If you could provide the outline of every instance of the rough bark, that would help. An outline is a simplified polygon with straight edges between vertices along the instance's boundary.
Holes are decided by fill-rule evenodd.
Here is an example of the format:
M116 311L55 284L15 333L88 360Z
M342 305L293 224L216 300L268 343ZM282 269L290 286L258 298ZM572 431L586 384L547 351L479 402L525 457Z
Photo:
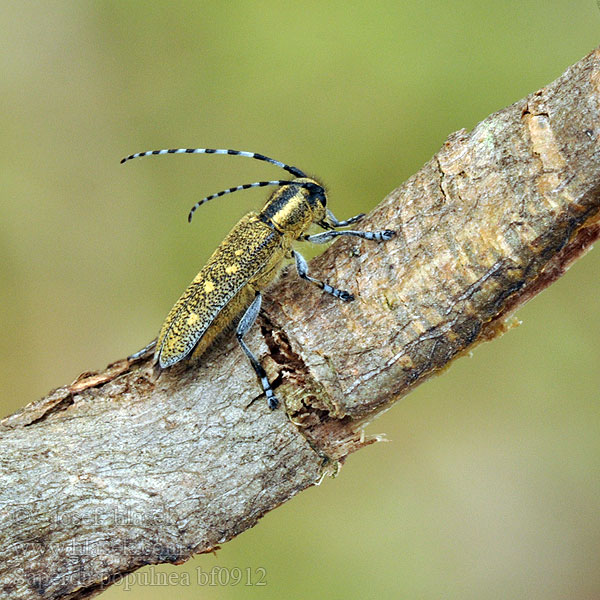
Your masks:
M561 275L600 236L600 154L598 146L600 127L600 53L597 49L553 83L485 119L471 131L453 133L436 156L380 204L367 220L367 228L394 228L400 234L385 245L342 239L310 264L313 273L357 294L355 303L340 303L287 272L267 296L262 316L247 342L260 351L277 393L288 408L269 411L261 395L256 377L231 336L213 347L198 364L180 364L155 377L149 356L136 361L119 360L100 373L88 373L0 422L0 593L3 598L87 598L99 592L115 578L150 563L183 562L195 553L208 552L255 524L263 514L315 483L347 455L368 443L360 436L365 423L477 343L494 338L510 326L513 311Z

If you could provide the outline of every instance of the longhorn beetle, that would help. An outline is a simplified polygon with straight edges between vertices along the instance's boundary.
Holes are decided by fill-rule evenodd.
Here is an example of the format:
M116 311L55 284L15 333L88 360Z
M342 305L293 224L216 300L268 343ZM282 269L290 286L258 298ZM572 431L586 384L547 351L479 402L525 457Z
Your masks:
M350 236L381 242L390 240L396 233L391 230L372 231L336 230L357 222L364 218L364 212L340 222L326 206L326 193L324 187L299 169L258 153L225 149L194 148L153 150L134 154L122 159L121 164L138 157L171 154L222 154L246 157L271 163L290 173L294 179L263 181L236 186L205 197L192 207L187 218L190 223L196 209L209 200L237 191L254 187L275 186L279 188L269 198L260 213L250 212L238 222L219 246L170 311L156 340L130 358L135 359L154 347L154 362L163 370L192 355L196 357L202 355L220 333L237 320L236 337L260 381L270 408L275 410L279 402L272 389L265 371L244 340L245 335L253 325L260 311L262 298L261 292L277 275L285 258L293 258L300 277L318 286L325 292L346 302L355 300L350 292L338 289L309 275L307 262L302 255L292 248L295 241L305 241L319 244L328 242L337 236ZM314 223L326 231L308 236L307 231Z

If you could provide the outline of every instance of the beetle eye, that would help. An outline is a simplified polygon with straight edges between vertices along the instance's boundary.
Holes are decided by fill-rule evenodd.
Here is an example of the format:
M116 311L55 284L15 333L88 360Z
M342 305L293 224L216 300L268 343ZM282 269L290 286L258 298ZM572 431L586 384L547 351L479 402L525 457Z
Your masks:
M309 188L311 195L311 200L313 201L318 200L324 208L326 205L326 196L324 188L318 185L314 185Z
M322 208L326 206L326 196L324 188L320 185L316 183L310 182L306 182L303 186L308 192L307 200L313 209L317 206L317 201L321 204Z
M324 191L322 187L321 190L319 194L317 196L318 199L321 203L323 207L326 207L326 196Z

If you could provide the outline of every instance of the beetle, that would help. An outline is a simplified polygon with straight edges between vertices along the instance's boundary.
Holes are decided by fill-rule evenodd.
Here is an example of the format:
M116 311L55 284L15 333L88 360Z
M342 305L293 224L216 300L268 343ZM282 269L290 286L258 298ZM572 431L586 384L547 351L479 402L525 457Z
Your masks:
M199 358L223 331L234 324L237 339L259 379L266 397L269 408L276 409L279 403L264 369L244 340L260 312L263 290L275 279L285 258L294 259L297 272L301 278L316 285L325 292L345 302L355 300L352 293L336 288L309 275L307 262L302 255L293 248L294 242L303 241L321 244L340 236L352 236L378 242L389 241L395 234L394 230L365 231L337 229L359 222L364 216L364 212L340 222L327 206L327 198L324 186L297 168L258 153L228 149L182 148L145 151L122 158L121 163L147 156L173 154L220 154L247 157L276 165L292 175L294 179L262 181L236 186L205 197L193 206L188 215L189 223L199 206L212 199L244 189L267 186L277 186L260 212L250 212L237 223L180 297L167 316L156 340L129 358L136 359L154 347L154 363L161 369L165 369L191 356ZM309 235L308 230L314 225L321 227L325 232Z

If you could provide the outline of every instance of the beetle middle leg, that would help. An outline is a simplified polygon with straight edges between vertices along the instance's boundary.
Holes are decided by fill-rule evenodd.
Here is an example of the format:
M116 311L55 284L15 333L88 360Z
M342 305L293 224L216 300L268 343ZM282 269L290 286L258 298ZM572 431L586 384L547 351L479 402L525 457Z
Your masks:
M239 343L248 358L260 381L266 396L269 408L273 410L277 408L279 402L272 389L265 370L243 340L243 336L247 333L254 323L260 311L262 299L260 292L257 292L255 298L250 305L241 318L236 329L236 335Z
M318 244L322 243L326 243L339 236L352 236L379 242L383 242L392 239L396 233L395 231L391 230L366 231L346 230L342 231L331 230L317 234L303 236L302 240Z
M344 301L348 302L354 300L354 296L349 292L335 288L325 282L312 277L308 273L308 265L305 258L301 254L294 250L292 250L292 254L295 260L296 267L299 277L316 285L325 292L339 298Z

